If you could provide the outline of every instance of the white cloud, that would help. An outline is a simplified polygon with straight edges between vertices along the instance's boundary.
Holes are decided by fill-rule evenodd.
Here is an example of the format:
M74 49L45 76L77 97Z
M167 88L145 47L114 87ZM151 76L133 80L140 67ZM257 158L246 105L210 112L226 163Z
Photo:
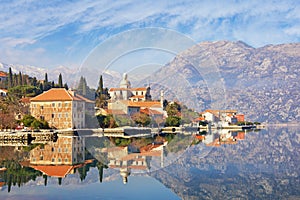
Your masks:
M270 43L295 42L300 40L299 35L299 26L300 10L298 1L289 0L285 1L275 0L277 1L225 1L209 0L171 1L133 0L113 1L109 0L97 1L90 0L84 1L41 1L15 0L0 3L1 12L0 13L0 36L2 44L2 48L21 47L27 45L31 45L43 38L54 35L61 37L58 33L61 29L67 28L71 25L75 27L70 34L92 36L91 41L96 42L100 42L107 37L117 33L131 28L148 27L162 27L174 29L189 35L197 41L208 40L243 40L251 45L258 46ZM84 48L84 37L81 42L74 40L74 44L64 47L69 55L78 48Z

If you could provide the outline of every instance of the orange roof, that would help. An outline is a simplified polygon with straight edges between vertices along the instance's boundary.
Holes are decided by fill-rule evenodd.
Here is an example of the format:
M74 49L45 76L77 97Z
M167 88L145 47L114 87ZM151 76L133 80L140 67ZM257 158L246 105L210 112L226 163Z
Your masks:
M79 164L81 165L73 165L75 166L69 165L56 165L58 166L52 165L30 165L30 167L35 169L36 170L41 171L43 173L49 175L47 176L58 177L64 177L71 172L72 169L78 168L83 166L83 164Z
M148 152L155 148L162 146L161 144L148 144L148 145L141 147L140 150L141 153Z
M7 77L8 76L7 73L6 73L2 71L0 71L0 77Z
M7 93L9 91L5 89L1 89L1 87L0 90L2 90L2 91Z
M148 115L152 114L153 115L163 115L163 113L159 112L159 111L147 108L143 109L141 109L140 112Z
M0 182L0 188L4 186L5 184L5 182Z
M31 103L33 101L72 101L73 99L72 95L65 89L63 88L53 88L31 99Z
M128 106L144 107L146 108L157 107L161 107L161 105L159 101L154 101L138 102L134 102L128 101Z
M131 89L123 88L110 88L109 91L124 91L129 90Z
M94 103L94 101L92 101L80 95L77 94L73 95L75 94L71 91L69 91L64 88L53 88L35 97L31 98L30 102L41 101L83 101L91 103Z
M199 121L204 121L206 119L203 117L199 117L193 120L196 122Z
M148 89L145 87L141 87L139 88L132 88L129 90L136 91L146 91Z

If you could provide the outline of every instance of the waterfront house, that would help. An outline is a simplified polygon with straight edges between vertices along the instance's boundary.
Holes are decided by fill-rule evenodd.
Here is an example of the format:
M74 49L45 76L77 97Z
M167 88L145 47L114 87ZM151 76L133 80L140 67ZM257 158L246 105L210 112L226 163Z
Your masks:
M0 71L0 83L2 81L6 81L8 77L7 73L6 73L2 71Z
M0 97L4 97L8 95L7 94L8 90L4 89L0 89Z
M141 112L146 114L152 117L162 116L166 116L166 112L163 109L163 92L161 95L160 101L152 101L150 93L150 87L131 88L131 84L128 79L127 74L124 74L122 79L120 83L120 88L110 88L108 92L109 92L111 98L108 104L108 108L107 113L115 114L118 115L118 114L130 116L137 112Z
M73 91L62 88L53 88L35 97L30 100L30 112L32 116L39 119L44 120L48 122L50 127L53 127L58 129L77 128L84 128L86 124L85 120L85 116L86 112L90 112L91 115L94 111L90 109L94 107L94 102L83 97L77 94Z

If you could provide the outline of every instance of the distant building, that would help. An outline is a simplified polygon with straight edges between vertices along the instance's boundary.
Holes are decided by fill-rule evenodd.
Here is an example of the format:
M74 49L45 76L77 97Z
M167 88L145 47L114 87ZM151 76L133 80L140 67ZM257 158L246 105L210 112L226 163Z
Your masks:
M112 114L121 115L131 115L135 113L140 112L144 113L150 116L166 116L165 112L163 109L163 94L162 92L160 101L152 101L150 91L150 87L131 88L131 84L128 79L127 74L124 74L122 79L120 83L120 88L109 88L109 94L111 98L108 104L108 113Z
M150 89L150 87L143 87L135 88L131 88L131 84L129 80L127 78L127 74L123 74L123 78L121 82L120 83L120 87L118 88L110 88L108 92L112 100L112 101L121 100L129 100L134 102L139 101L147 101L151 100Z
M8 95L7 94L8 90L4 89L0 89L0 97L4 97Z
M67 90L63 88L53 88L35 97L30 100L30 112L32 116L39 119L44 120L48 122L50 127L54 127L59 129L74 128L84 128L86 124L85 121L85 113L87 112L91 114L94 112L91 108L94 108L94 102L83 97L77 94L73 91Z
M4 81L7 80L8 76L7 73L0 71L0 81Z
M236 117L238 122L244 122L245 121L245 117L244 114L238 114L234 116Z

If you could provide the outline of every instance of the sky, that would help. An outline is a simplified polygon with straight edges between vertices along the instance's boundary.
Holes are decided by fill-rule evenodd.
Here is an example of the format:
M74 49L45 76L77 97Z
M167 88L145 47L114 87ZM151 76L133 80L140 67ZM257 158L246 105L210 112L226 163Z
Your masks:
M174 0L170 1L136 0L124 0L120 1L104 0L99 1L93 0L54 0L50 1L32 0L1 0L0 5L0 63L30 65L50 69L59 66L65 66L69 68L79 68L95 48L116 35L127 31L152 27L163 28L177 32L186 36L197 42L226 40L235 41L240 40L254 47L259 47L269 44L300 42L300 0L279 0L267 1L256 0L246 1L238 0L234 1L200 0Z

